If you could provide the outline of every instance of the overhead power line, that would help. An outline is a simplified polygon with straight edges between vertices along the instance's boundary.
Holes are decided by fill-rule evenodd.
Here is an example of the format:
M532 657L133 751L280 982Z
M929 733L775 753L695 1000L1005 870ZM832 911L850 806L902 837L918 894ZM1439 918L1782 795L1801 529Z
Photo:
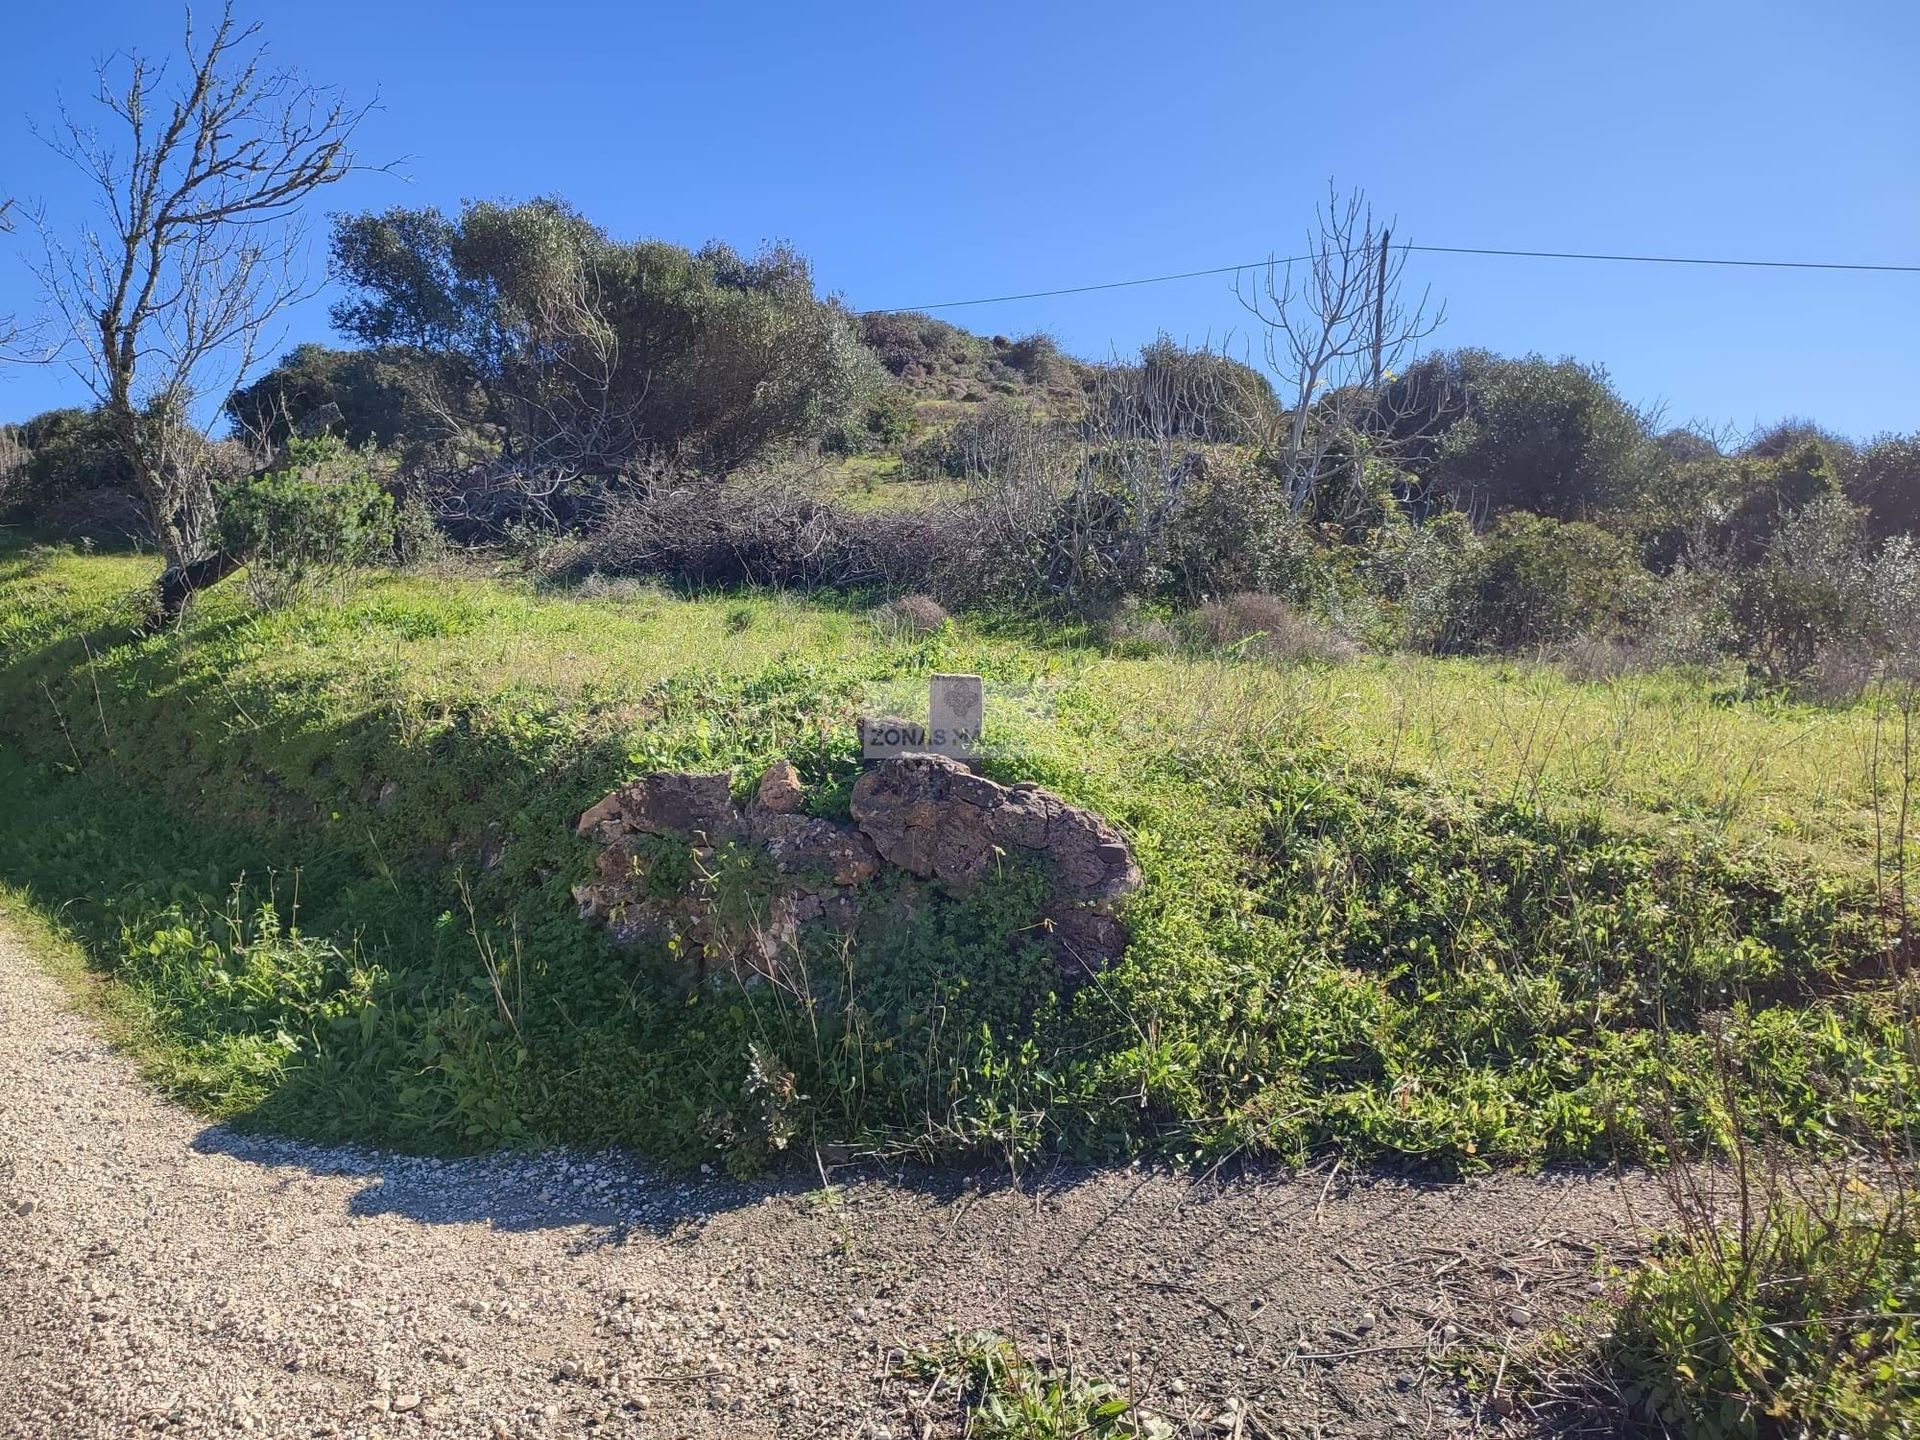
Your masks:
M1920 263L1915 265L1626 254L1404 244L1391 247L1401 252L1671 265L1772 269L1920 274ZM911 306L876 308L859 313L876 314L919 312L993 304L1135 287L1305 262L1310 256L1292 256L1130 279Z
M1809 261L1797 261L1550 251L1417 245L1397 247L1414 252L1659 264L1756 268L1902 273L1920 273L1920 265Z

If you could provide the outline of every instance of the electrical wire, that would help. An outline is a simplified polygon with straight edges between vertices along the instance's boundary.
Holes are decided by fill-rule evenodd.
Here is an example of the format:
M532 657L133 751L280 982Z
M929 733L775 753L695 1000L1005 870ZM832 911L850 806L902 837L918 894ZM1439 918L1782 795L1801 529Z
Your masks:
M1390 247L1403 252L1649 264L1824 271L1920 274L1920 265L1626 254L1404 244ZM1291 256L1138 278L912 306L886 307L858 312L863 315L922 312L1080 294L1156 284L1306 262L1310 256Z

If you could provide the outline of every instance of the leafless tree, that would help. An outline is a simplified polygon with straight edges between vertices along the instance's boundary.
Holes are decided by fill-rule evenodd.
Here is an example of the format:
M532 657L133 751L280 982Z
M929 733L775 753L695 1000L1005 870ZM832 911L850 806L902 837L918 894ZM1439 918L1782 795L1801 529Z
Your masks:
M1144 351L1140 365L1109 364L1095 379L1075 475L1076 512L1085 520L1101 495L1120 497L1124 516L1108 560L1122 575L1139 580L1156 562L1166 534L1182 509L1199 462L1200 446L1225 438L1216 432L1217 418L1238 407L1230 379L1209 348L1181 351L1162 346L1162 353L1175 356L1175 363L1151 363Z
M1265 364L1277 383L1284 409L1265 448L1276 463L1287 504L1298 513L1313 505L1322 484L1352 467L1355 440L1388 432L1377 409L1384 382L1443 320L1443 310L1430 309L1427 294L1411 305L1400 294L1406 248L1393 249L1390 225L1377 221L1363 192L1343 196L1330 186L1327 204L1319 208L1302 258L1270 261L1262 270L1237 277L1236 294L1261 327Z
M96 102L107 112L106 134L62 108L58 125L41 137L86 176L94 192L101 222L68 239L40 217L45 249L39 273L70 364L91 388L121 446L168 567L159 594L163 612L174 613L195 590L222 577L238 563L216 550L215 505L206 438L191 419L196 398L229 393L250 368L273 317L302 294L300 205L310 194L350 173L352 136L365 113L289 70L270 69L258 26L237 24L229 3L208 36L187 16L178 85L169 84L169 64L127 53L98 66Z
M21 329L16 317L9 315L0 315L0 360L6 359L20 339ZM9 198L0 199L0 235L9 234L13 231L13 215L16 205L15 199Z

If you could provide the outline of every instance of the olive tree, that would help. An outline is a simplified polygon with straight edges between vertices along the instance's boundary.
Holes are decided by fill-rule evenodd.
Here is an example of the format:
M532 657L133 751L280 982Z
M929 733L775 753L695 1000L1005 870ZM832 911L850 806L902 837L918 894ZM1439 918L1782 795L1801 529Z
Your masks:
M336 326L368 347L442 357L440 422L448 432L477 428L497 438L496 458L474 485L509 475L527 492L618 478L651 461L685 462L724 473L779 442L816 439L857 412L885 378L844 309L816 297L806 261L783 246L747 258L718 243L693 251L659 241L618 242L557 198L516 204L468 203L456 217L428 209L399 209L340 218L333 235L333 266L350 293L332 312Z

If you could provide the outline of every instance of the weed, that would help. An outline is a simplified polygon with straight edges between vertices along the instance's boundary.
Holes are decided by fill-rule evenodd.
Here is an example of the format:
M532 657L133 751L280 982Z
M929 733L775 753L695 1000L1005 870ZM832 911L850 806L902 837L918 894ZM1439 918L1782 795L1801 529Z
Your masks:
M1920 1411L1920 1228L1908 1197L1889 1198L1856 1180L1810 1205L1776 1195L1729 1232L1718 1227L1690 1233L1634 1277L1602 1357L1630 1414L1708 1440L1726 1437L1896 1433Z
M1735 1146L1724 1164L1709 1172L1681 1165L1665 1176L1678 1208L1646 1263L1614 1286L1614 1300L1597 1305L1519 1357L1511 1373L1517 1384L1493 1397L1511 1408L1515 1390L1539 1413L1620 1416L1633 1434L1698 1436L1702 1440L1787 1440L1791 1437L1907 1435L1920 1411L1920 1215L1899 1171L1846 1169L1820 1182L1776 1164L1759 1165L1750 1149Z
M1175 1433L1166 1421L1141 1413L1127 1392L1113 1383L1084 1374L1070 1361L1064 1364L1028 1357L1006 1337L983 1331L959 1337L938 1351L923 1351L909 1359L907 1370L917 1381L931 1382L930 1399L948 1390L962 1412L964 1432L984 1440L1119 1440L1166 1440Z

